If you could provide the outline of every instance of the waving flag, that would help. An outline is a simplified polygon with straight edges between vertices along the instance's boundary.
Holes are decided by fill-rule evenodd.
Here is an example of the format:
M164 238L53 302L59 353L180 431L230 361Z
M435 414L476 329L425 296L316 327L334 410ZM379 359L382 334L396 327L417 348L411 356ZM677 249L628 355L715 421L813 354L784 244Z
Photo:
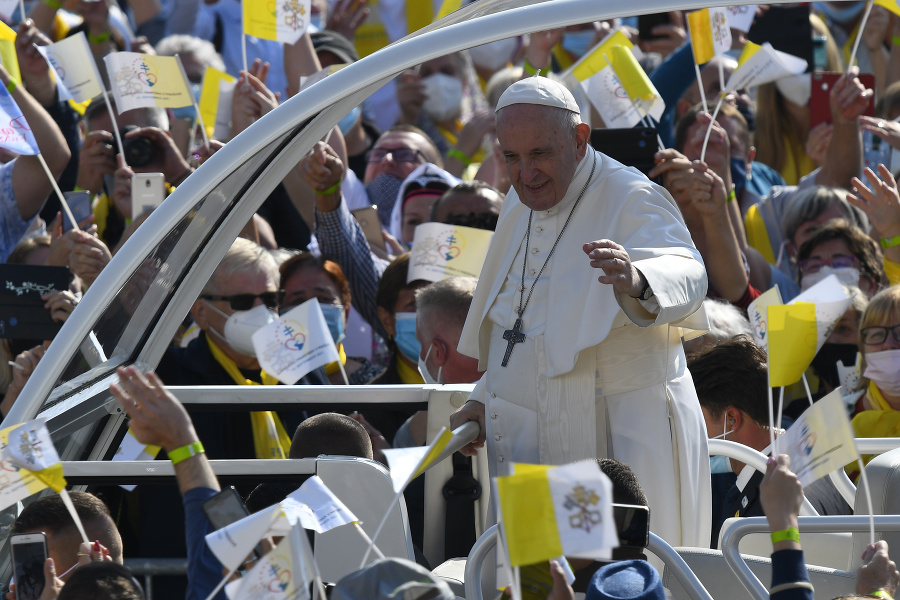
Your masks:
M820 478L857 460L858 456L854 440L854 434L844 406L840 389L832 392L809 407L802 414L786 432L786 444L780 445L791 457L791 469L797 476L801 484L805 487Z
M55 72L58 83L65 92L65 99L71 99L78 103L89 101L102 93L101 80L91 53L84 32L61 40L48 46L35 46Z
M643 113L648 114L658 121L661 117L665 109L665 103L653 84L631 51L620 45L612 47L612 54L609 58L611 66L631 102L638 105Z
M831 275L812 286L793 299L789 304L802 303L813 303L815 307L817 337L816 342L816 354L821 349L837 322L845 313L851 303L851 299L848 293L839 281L835 275Z
M232 93L236 82L235 78L227 73L207 66L204 73L199 104L200 113L204 124L213 124L212 127L207 126L207 135L219 139L227 139L230 135L232 100Z
M752 5L729 6L724 8L728 22L730 28L736 29L745 33L749 32L751 26L755 17L757 5L751 4Z
M36 140L22 112L5 86L0 86L0 147L4 148L23 155L36 155L40 153Z
M547 561L559 556L607 559L612 548L619 545L612 512L612 484L595 461L589 460L561 466L514 464L514 474L497 478L502 525L512 567Z
M394 490L399 493L414 479L423 473L438 457L451 440L453 434L443 427L430 445L425 447L389 449L383 451L388 462Z
M770 43L766 42L760 46L747 41L738 62L738 67L733 72L725 86L726 90L735 91L756 86L783 78L787 76L803 73L806 69L808 64L806 60L797 57L774 49Z
M747 310L748 316L751 326L751 330L752 336L756 344L766 350L769 341L768 334L768 318L767 307L771 305L779 305L783 304L782 298L777 284L751 302Z
M474 228L429 222L417 226L415 232L409 260L408 282L418 280L435 281L458 276L479 277L489 247L493 232Z
M724 8L706 8L687 14L691 38L692 48L696 64L701 65L711 60L714 56L722 54L730 49L732 40L727 14Z
M26 470L57 493L66 486L62 465L43 419L36 419L19 425L8 430L6 446L2 450L3 459L22 470Z
M243 0L243 13L244 33L247 35L288 44L294 44L308 28L310 17L310 0L280 0L276 2L269 0Z
M225 588L227 597L235 599L248 598L259 600L301 600L308 599L310 586L315 579L315 570L309 544L305 534L299 526L294 526L275 548L259 559L258 563L243 577Z
M898 3L898 0L874 0L874 4L882 7L888 10L894 14L900 17L900 3Z
M155 56L130 52L114 52L103 57L110 77L110 83L119 114L135 108L150 107L179 108L194 105L195 99L183 76L177 57Z
M768 349L769 387L777 387L791 385L799 380L815 355L817 348L816 306L810 303L799 303L791 305L768 305L768 318L769 336Z
M300 521L304 528L322 533L342 525L360 521L346 506L324 483L318 476L312 476L297 490L289 495L288 498L296 501L307 507L312 513L301 514Z
M22 80L15 47L15 41L17 36L16 31L12 29L0 20L0 60L8 73L18 81Z

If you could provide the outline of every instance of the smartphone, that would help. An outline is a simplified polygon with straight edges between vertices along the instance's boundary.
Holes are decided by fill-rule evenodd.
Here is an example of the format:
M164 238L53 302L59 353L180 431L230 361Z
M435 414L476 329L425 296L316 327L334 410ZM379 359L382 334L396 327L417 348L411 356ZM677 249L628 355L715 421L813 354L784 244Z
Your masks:
M229 486L203 502L202 509L214 530L219 530L249 515L250 513L234 486ZM254 555L257 559L265 553L258 544L254 551Z
M649 506L619 504L613 503L613 515L617 530L620 546L631 547L647 547L649 540Z
M590 143L593 148L628 166L634 167L646 174L655 166L654 158L658 149L657 132L655 128L645 128L617 129L595 129L591 131Z
M17 534L10 537L10 545L14 568L15 595L17 600L39 600L44 587L44 564L48 556L46 538L45 533L35 533Z
M823 122L828 123L832 122L830 103L830 90L843 73L825 72L813 72L811 76L811 95L809 103L810 121L810 129ZM868 89L875 89L874 75L867 73L860 73L858 77L861 83ZM870 116L874 115L874 94L869 103L864 114Z
M864 131L862 135L863 143L863 149L864 167L870 168L878 175L878 165L883 164L889 169L891 169L893 148L879 137L868 131Z
M70 191L64 193L64 197L69 208L77 224L90 216L92 211L91 201L92 202L91 192L87 191ZM71 231L73 225L65 211L62 211L63 217L63 232Z
M163 202L165 190L164 174L160 173L134 173L131 185L131 192L132 219L135 219L147 212L151 211L157 207Z
M377 207L373 205L359 209L352 210L351 213L359 224L366 238L370 245L375 246L386 252L387 250L382 233L381 223L379 217Z
M670 16L667 13L644 14L638 17L638 31L640 40L650 40L659 39L665 36L653 34L653 29L657 26L671 24Z

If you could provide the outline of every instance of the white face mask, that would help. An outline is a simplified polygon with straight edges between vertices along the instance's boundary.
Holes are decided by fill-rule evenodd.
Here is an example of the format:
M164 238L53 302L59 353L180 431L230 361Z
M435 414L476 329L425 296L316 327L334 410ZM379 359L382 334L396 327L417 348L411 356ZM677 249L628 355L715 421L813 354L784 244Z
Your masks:
M776 80L775 84L779 92L789 101L799 106L806 106L811 96L811 79L810 74L805 74L793 75Z
M216 312L226 317L224 336L210 327L209 331L224 341L236 351L247 356L256 357L256 352L252 343L252 335L261 328L277 320L278 314L264 305L258 305L247 311L237 311L229 316L207 301L208 305Z
M518 47L518 39L513 37L471 48L468 51L475 65L488 71L495 72L505 67L512 59Z
M436 123L442 123L460 115L463 96L463 84L458 78L442 73L434 73L422 79L427 97L421 109Z
M889 350L869 353L865 355L866 365L864 376L873 381L882 392L894 396L900 396L900 349Z
M420 357L418 360L418 370L423 379L426 384L438 385L442 384L442 365L438 369L437 377L433 378L427 366L427 361L434 344L432 343L429 348L424 359Z
M827 277L832 274L836 276L841 284L846 286L859 287L860 271L852 267L843 267L835 269L826 265L821 267L818 272L803 276L801 283L801 289L806 290Z

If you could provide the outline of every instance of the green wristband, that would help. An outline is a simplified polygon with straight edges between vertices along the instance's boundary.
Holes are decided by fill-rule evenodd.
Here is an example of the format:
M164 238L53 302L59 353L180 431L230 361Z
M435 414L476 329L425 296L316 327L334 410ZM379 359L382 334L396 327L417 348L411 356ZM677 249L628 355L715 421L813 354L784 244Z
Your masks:
M728 203L733 202L736 198L736 191L734 187L733 186L727 197L726 203Z
M771 533L771 539L773 544L783 541L793 541L799 543L800 541L799 531L796 528L790 527L789 528Z
M900 245L900 235L889 238L881 238L880 243L883 249L888 249Z
M884 600L893 600L893 598L890 594L883 590L875 590L864 595L868 597L880 598Z
M62 8L62 4L60 1L56 0L43 0L44 3L51 8L55 10L59 10Z
M540 75L541 69L537 69L525 58L523 61L523 69L525 73L531 76Z
M6 88L11 95L19 85L18 80L14 77L10 75L8 83L6 84Z
M112 34L108 31L103 33L95 35L92 34L88 34L88 38L91 43L98 44L104 43L108 41Z
M315 194L324 196L325 195L330 195L335 193L339 191L342 183L342 181L339 182L328 188L324 190L318 190L314 188L313 190Z
M201 454L205 452L202 442L199 441L174 449L168 452L168 456L172 464L176 465L181 462L196 455Z
M447 158L454 158L458 160L467 167L472 164L471 158L461 151L455 148L453 148L447 151Z

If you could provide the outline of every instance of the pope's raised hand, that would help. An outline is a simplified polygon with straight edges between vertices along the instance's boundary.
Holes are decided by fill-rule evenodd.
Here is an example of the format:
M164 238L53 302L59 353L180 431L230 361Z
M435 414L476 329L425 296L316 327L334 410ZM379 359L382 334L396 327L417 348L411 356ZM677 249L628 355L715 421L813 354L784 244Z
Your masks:
M619 292L634 297L640 296L644 286L644 280L641 274L633 265L629 255L624 247L611 240L605 239L583 244L583 250L591 260L590 265L595 268L602 269L603 275L597 278L599 282L612 285Z

